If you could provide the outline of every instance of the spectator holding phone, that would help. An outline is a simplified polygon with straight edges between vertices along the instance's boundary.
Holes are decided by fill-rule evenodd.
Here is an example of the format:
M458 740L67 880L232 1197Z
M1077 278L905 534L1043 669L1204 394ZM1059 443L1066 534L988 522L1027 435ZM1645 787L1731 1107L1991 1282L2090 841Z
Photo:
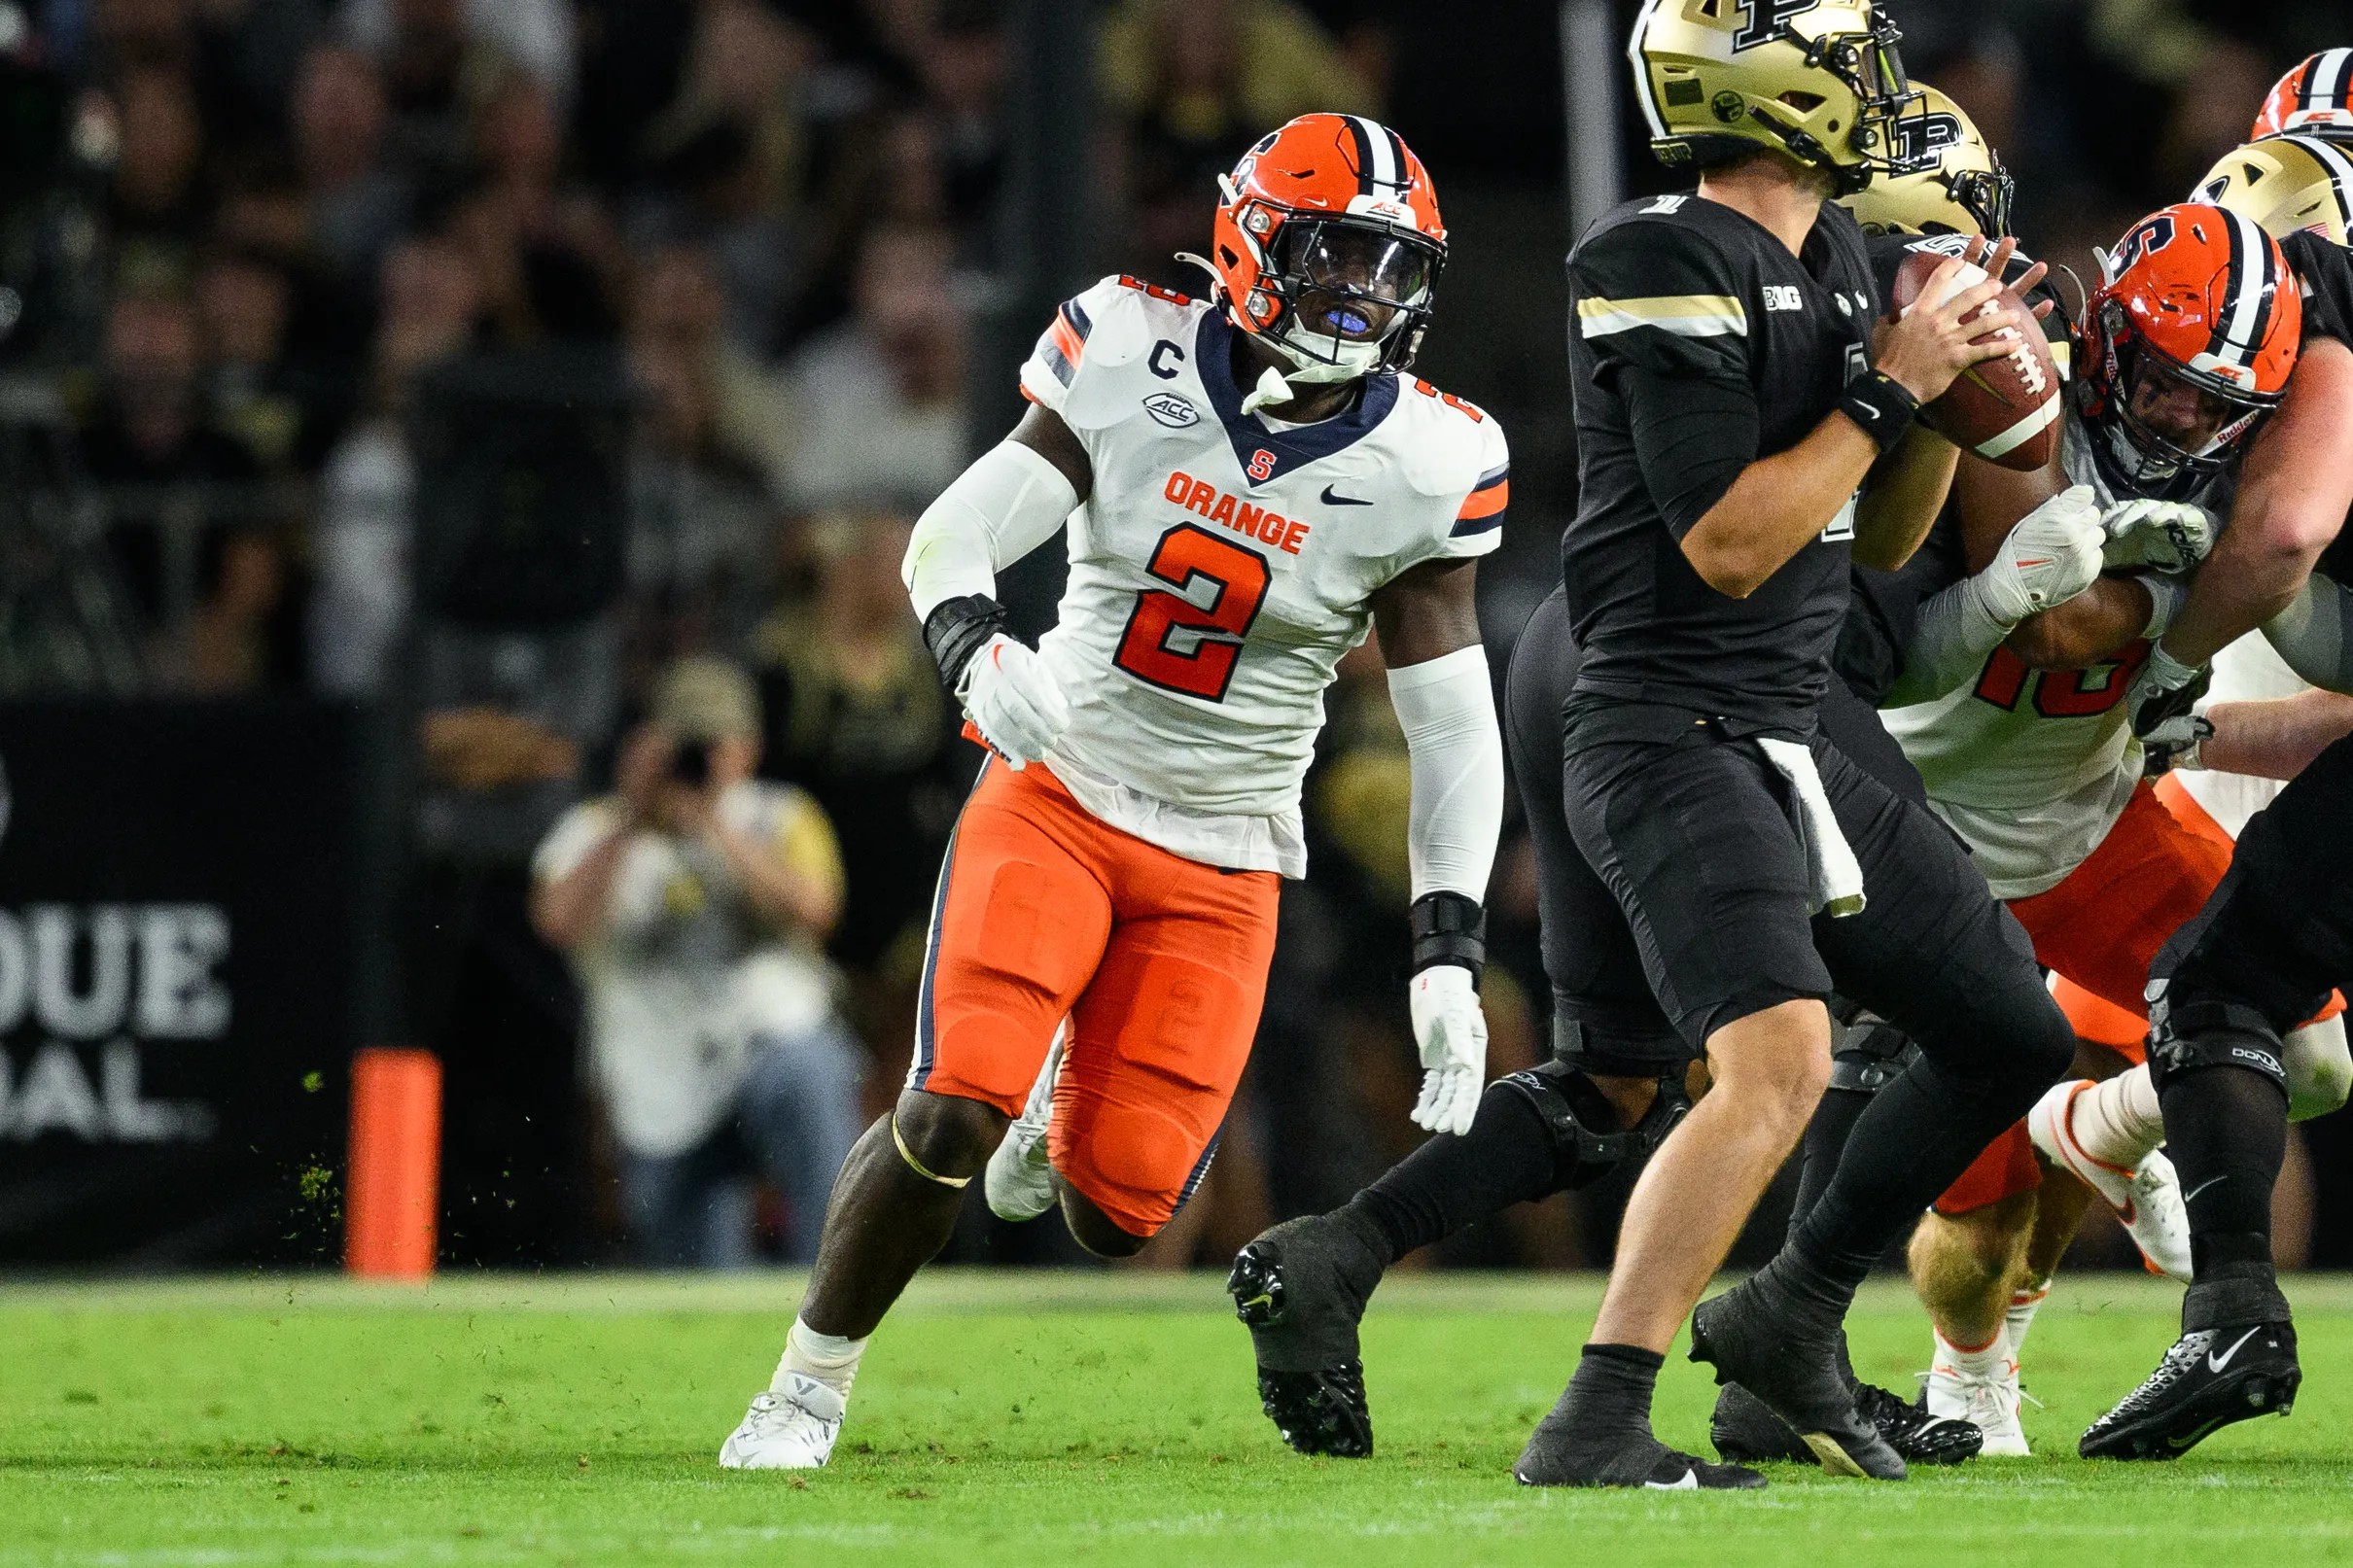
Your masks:
M822 810L799 788L755 779L761 719L754 684L739 669L710 657L676 662L660 679L651 718L624 740L614 795L579 804L556 823L535 856L534 921L544 937L571 957L584 994L590 1073L619 1145L622 1202L641 1262L655 1266L733 1267L750 1261L751 1225L742 1177L755 1171L781 1189L789 1208L785 1249L796 1263L813 1258L826 1193L860 1126L859 1093L863 1052L836 1014L833 978L820 946L841 910L844 881L833 832Z

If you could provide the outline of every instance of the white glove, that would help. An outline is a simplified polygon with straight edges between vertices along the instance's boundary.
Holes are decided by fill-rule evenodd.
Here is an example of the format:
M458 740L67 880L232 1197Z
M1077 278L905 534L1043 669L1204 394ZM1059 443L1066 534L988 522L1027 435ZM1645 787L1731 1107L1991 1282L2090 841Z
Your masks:
M986 742L1017 772L1044 755L1069 723L1069 706L1039 655L1031 646L1001 633L978 649L967 664L959 693L966 714Z
M1410 1117L1418 1125L1434 1132L1462 1134L1470 1129L1484 1090L1488 1028L1470 970L1456 963L1435 963L1416 973L1408 984L1412 1024L1424 1074L1422 1092Z
M2160 641L2152 645L2147 661L2126 693L2125 703L2134 736L2144 738L2159 734L2167 723L2190 714L2195 702L2207 692L2212 674L2206 666L2187 666L2170 654Z
M1985 610L1999 623L2012 626L2032 614L2071 599L2089 588L2102 571L2105 535L2092 487L2079 484L2045 503L2017 523L1977 580Z
M2110 507L2101 520L2106 539L2102 557L2107 568L2147 566L2171 575L2187 572L2201 562L2213 547L2218 525L2214 515L2192 504L2135 499Z

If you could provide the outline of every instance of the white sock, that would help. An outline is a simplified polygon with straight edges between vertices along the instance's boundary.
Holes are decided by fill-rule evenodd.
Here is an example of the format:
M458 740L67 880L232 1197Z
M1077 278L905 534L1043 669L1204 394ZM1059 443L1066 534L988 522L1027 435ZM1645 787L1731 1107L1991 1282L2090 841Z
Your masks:
M2029 1281L2014 1292L2005 1316L2005 1337L2009 1357L2014 1364L2019 1360L2034 1317L2049 1294L2050 1280L2046 1278L2039 1281Z
M2164 1139L2161 1112L2147 1065L2143 1064L2074 1095L2067 1111L2066 1135L2091 1159L2108 1166L2133 1171Z
M1965 1377L1988 1379L1999 1377L2009 1355L2005 1335L1999 1331L1984 1344L1974 1349L1958 1347L1938 1329L1934 1333L1936 1349L1935 1370L1949 1371Z
M788 1335L787 1346L771 1383L771 1392L786 1393L790 1375L796 1373L826 1384L847 1398L869 1340L825 1335L813 1331L797 1315Z

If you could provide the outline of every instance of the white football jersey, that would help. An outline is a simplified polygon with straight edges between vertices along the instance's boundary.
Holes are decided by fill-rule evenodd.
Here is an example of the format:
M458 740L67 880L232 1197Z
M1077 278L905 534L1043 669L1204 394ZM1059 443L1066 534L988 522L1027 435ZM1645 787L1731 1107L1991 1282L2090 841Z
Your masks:
M1996 897L2031 896L2058 884L2097 848L2125 808L2142 773L2143 758L2123 701L2147 657L2148 644L2136 639L2111 661L2080 670L2033 671L2006 646L1997 646L1976 679L1932 702L1884 712L1881 718L1926 783L1932 808L1969 844ZM2062 462L2069 483L2092 485L2103 509L2123 500L2099 470L2090 445L2096 437L2070 404L2063 436ZM2212 509L2227 509L2229 486L2217 480L2189 498Z
M1485 555L1498 544L1508 492L1506 439L1493 417L1407 374L1376 373L1350 413L1296 428L1244 414L1230 366L1233 329L1217 308L1129 278L1113 277L1066 303L1020 371L1024 395L1060 415L1087 449L1093 490L1068 523L1069 584L1040 650L1069 701L1071 722L1045 760L1085 808L1114 825L1181 855L1222 866L1305 874L1299 792L1323 717L1323 695L1342 657L1369 635L1371 595L1405 571L1428 560Z

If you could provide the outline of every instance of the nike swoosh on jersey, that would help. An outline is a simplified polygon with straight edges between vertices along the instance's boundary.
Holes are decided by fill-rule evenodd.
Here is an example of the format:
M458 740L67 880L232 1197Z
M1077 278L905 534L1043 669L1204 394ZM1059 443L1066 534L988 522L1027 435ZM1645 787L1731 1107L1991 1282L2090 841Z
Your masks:
M2226 1351L2219 1355L2209 1352L2207 1359L2209 1372L2218 1374L2224 1370L2241 1347L2261 1330L2261 1325L2250 1329Z
M1322 490L1320 499L1326 505L1370 505L1374 503L1368 498L1352 498L1339 495L1332 486L1327 484Z

